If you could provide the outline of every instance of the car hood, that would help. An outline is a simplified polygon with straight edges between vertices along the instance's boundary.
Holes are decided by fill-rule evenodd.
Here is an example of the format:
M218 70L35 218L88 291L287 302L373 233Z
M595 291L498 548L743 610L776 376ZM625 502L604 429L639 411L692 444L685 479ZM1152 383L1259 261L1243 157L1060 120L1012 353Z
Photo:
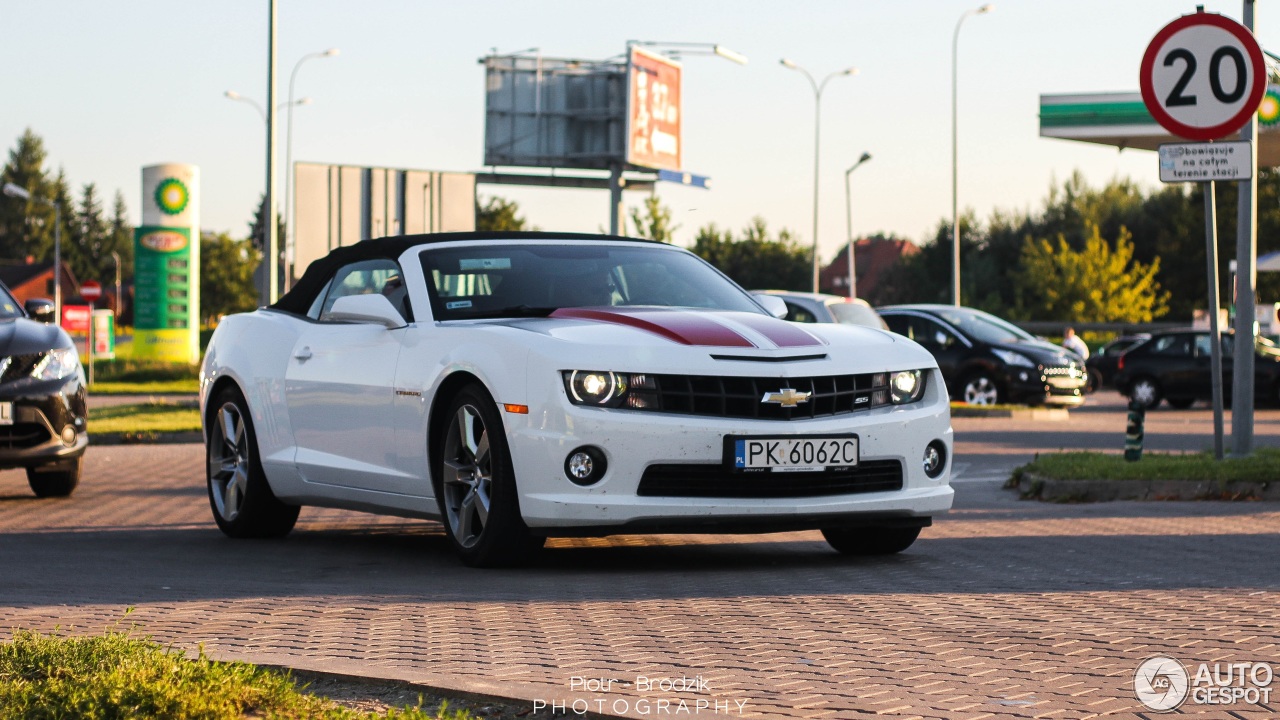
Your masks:
M1014 341L992 344L992 348L997 348L1017 352L1027 356L1035 362L1044 365L1066 365L1069 361L1082 362L1079 357L1059 346L1043 341L1033 340L1035 341Z
M857 337L862 343L893 344L892 336L882 332L846 326L801 325L754 313L726 311L694 310L659 307L596 307L559 309L546 318L503 319L493 324L534 332L560 340L598 345L688 346L729 350L776 350L821 351L833 344L848 344L847 338Z
M0 320L0 357L5 357L43 352L56 347L66 347L72 345L68 336L58 327L24 318Z

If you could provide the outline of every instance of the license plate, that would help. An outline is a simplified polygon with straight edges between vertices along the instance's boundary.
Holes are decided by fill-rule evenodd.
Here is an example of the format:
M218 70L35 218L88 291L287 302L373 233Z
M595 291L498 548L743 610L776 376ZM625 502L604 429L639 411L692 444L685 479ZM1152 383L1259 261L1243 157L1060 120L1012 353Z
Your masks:
M733 469L740 471L801 472L853 467L857 465L859 454L859 441L857 436L843 435L837 436L783 437L739 437L731 439Z
M0 402L0 425L13 425L13 417L12 402Z

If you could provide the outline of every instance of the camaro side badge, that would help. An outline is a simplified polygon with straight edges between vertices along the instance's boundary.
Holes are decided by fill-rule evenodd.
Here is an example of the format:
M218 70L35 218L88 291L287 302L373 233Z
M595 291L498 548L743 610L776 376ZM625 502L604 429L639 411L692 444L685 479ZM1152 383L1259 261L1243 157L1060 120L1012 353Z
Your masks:
M777 392L771 392L765 393L761 401L763 403L777 403L784 407L795 407L801 403L807 402L812 393L806 392L798 392L791 388L785 388Z

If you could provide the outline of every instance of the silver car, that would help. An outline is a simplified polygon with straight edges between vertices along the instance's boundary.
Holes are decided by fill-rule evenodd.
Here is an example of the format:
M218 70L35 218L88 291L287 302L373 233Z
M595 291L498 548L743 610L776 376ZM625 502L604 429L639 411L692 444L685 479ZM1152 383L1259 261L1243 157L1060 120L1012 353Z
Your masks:
M863 299L817 293L772 290L752 291L755 296L772 296L781 298L786 304L788 312L784 319L795 322L818 323L838 323L859 325L888 330L887 326L876 311Z

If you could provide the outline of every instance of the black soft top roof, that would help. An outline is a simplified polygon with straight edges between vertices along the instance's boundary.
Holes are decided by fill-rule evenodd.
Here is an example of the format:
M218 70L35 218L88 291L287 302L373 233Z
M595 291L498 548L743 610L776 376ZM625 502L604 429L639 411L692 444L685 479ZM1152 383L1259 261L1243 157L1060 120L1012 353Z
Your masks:
M657 241L602 234L590 234L558 232L473 231L429 234L406 235L367 240L334 249L327 255L312 262L292 289L281 297L271 308L300 315L305 314L329 277L339 268L350 263L373 259L396 259L408 249L423 244L476 240L529 241L565 240L610 241L627 241L639 243L653 243Z

